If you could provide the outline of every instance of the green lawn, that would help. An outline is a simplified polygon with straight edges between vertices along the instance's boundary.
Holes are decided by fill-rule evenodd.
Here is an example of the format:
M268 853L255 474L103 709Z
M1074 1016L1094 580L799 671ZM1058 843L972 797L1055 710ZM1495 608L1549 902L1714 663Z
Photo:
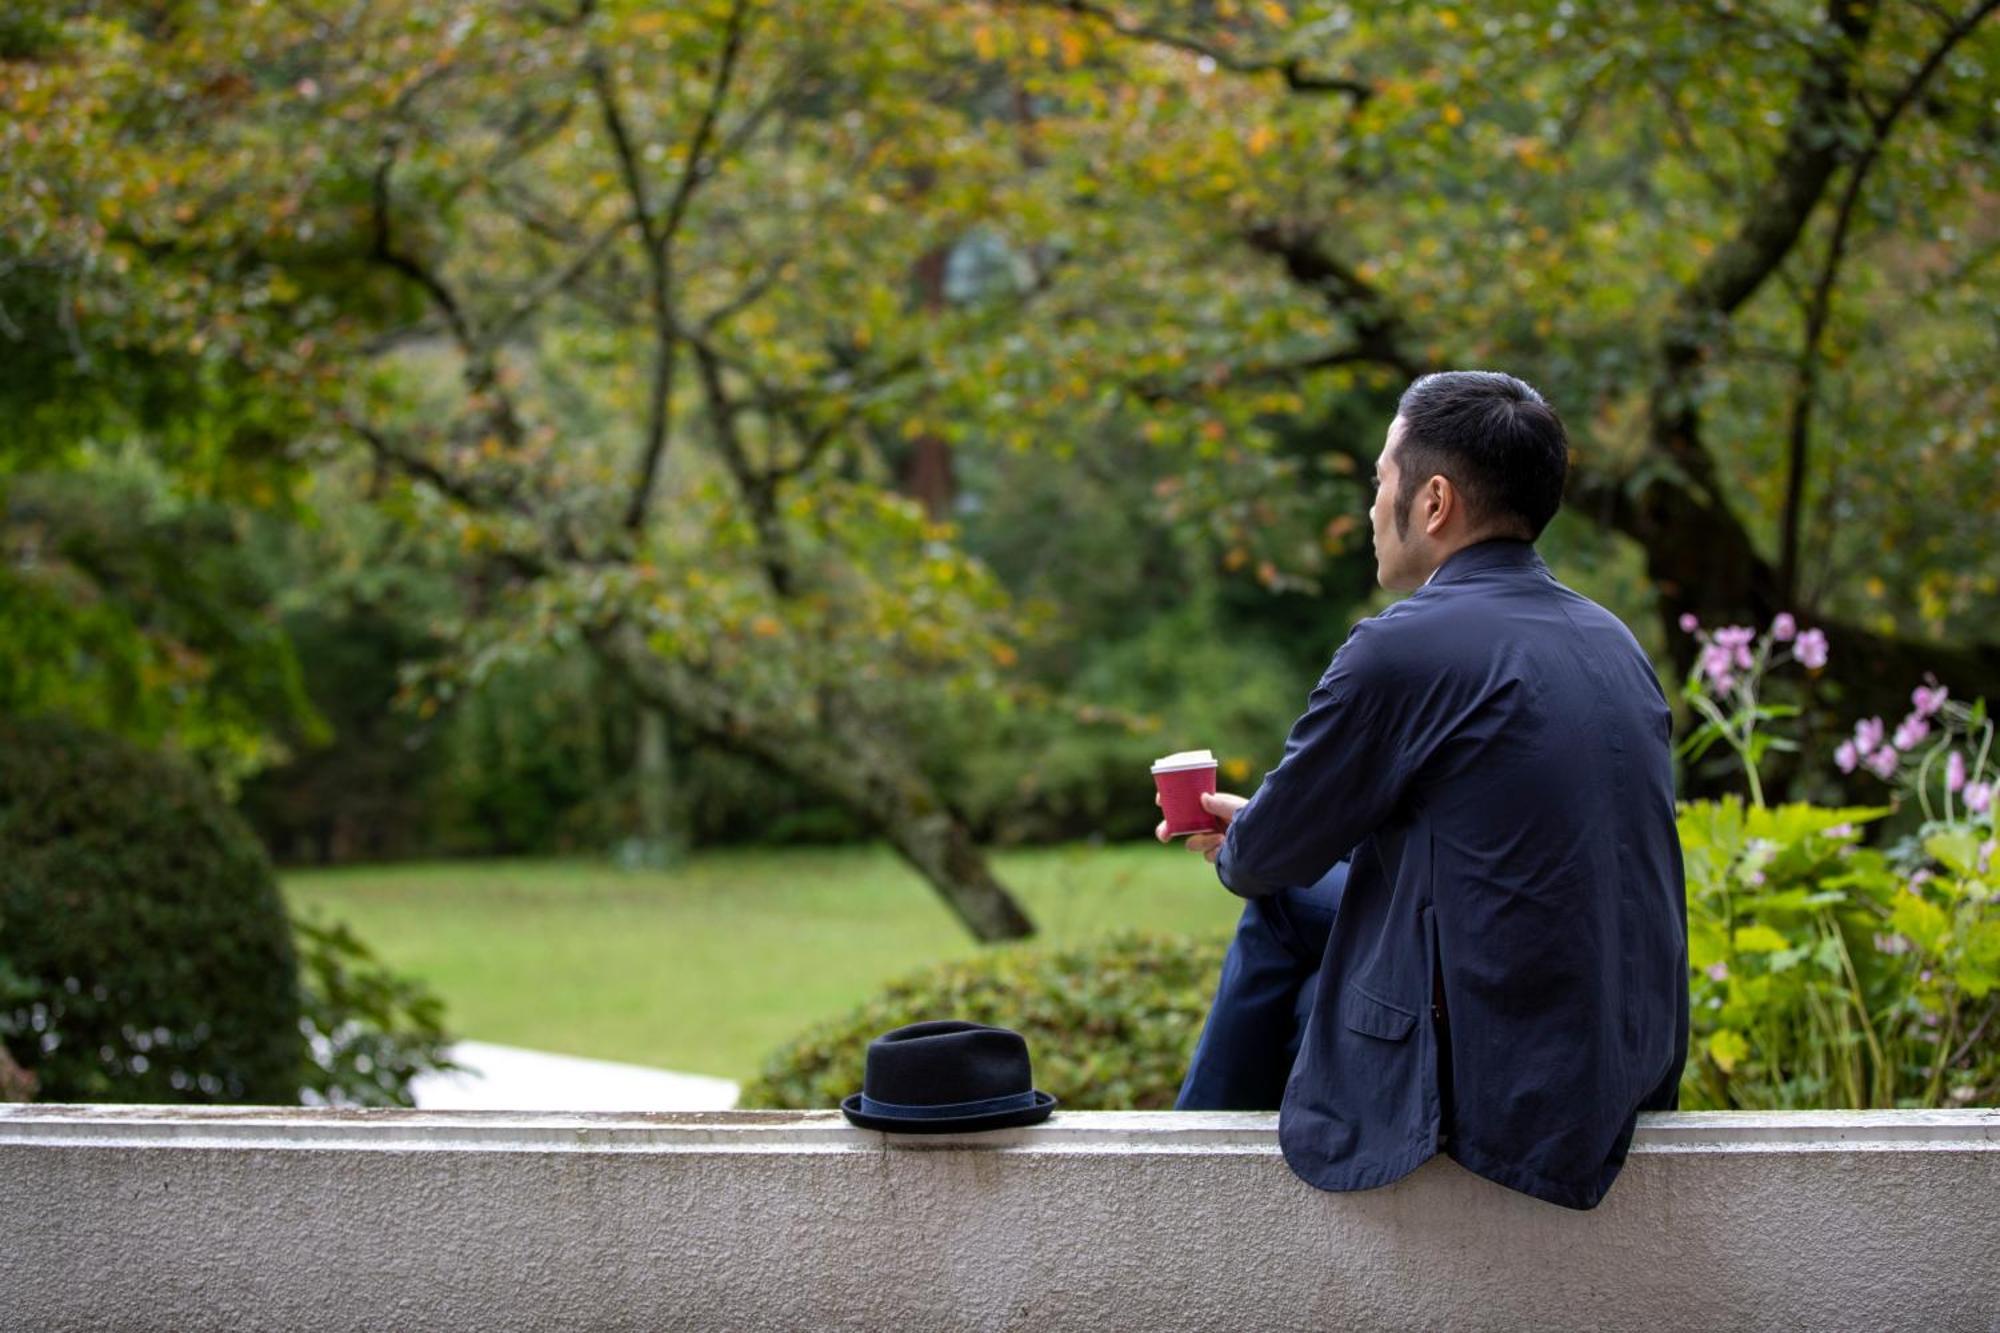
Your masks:
M451 1030L466 1038L739 1078L754 1073L768 1051L804 1026L847 1009L902 972L977 948L933 892L890 852L875 848L710 851L671 872L629 872L591 861L471 861L300 871L284 875L284 890L294 906L350 923L387 961L428 981L446 999ZM1241 908L1204 863L1182 850L1151 844L1026 850L997 855L996 870L1023 900L1046 941L1072 941L1131 925L1172 932L1226 932Z

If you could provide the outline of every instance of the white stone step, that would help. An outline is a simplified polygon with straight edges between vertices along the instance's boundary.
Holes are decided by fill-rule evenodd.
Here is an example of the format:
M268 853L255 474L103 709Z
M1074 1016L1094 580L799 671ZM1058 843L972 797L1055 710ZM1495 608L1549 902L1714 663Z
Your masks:
M412 1086L417 1108L427 1110L642 1111L699 1111L732 1109L737 1099L740 1085L727 1079L465 1040L451 1047L449 1057L465 1069L419 1077Z

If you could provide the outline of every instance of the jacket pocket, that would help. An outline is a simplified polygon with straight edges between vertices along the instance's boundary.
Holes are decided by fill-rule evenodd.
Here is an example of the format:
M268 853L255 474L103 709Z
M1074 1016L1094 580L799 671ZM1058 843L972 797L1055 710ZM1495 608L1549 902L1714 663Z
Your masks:
M1348 1028L1364 1035L1390 1041L1401 1041L1408 1037L1414 1026L1416 1017L1413 1012L1385 1002L1350 984L1343 989L1339 1007L1340 1021Z

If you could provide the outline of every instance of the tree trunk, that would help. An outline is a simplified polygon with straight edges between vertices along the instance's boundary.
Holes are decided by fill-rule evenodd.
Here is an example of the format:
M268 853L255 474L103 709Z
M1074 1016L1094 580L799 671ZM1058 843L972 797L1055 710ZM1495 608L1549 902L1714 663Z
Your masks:
M660 707L648 702L640 703L634 772L638 832L635 860L647 866L662 867L677 863L686 849L675 822L673 807L673 783L666 714Z
M1570 505L1604 526L1641 544L1671 653L1683 674L1693 666L1698 644L1677 628L1680 615L1691 612L1706 627L1743 622L1764 629L1780 611L1792 611L1827 634L1830 652L1825 676L1838 698L1826 701L1848 722L1874 713L1892 721L1909 708L1911 691L1930 673L1961 698L1983 696L2000 702L2000 645L1943 643L1908 638L1814 615L1811 609L1786 604L1777 566L1757 550L1746 528L1731 511L1699 498L1691 488L1674 480L1657 478L1634 498L1617 480L1580 472L1573 475Z
M1691 612L1706 625L1746 622L1765 627L1779 611L1791 611L1826 631L1832 649L1826 675L1838 697L1828 704L1854 716L1897 714L1908 706L1910 691L1929 671L1961 697L2000 698L2000 644L1948 645L1911 639L1817 617L1813 608L1790 605L1781 568L1758 551L1750 531L1732 510L1710 446L1702 435L1701 382L1734 314L1761 289L1794 250L1835 174L1852 156L1841 131L1856 112L1856 76L1880 8L1880 0L1824 0L1828 31L1837 34L1804 80L1789 135L1734 233L1681 289L1660 340L1649 397L1647 478L1641 482L1582 466L1572 468L1569 507L1641 544L1671 650L1683 673L1692 666L1697 644L1677 628L1681 615ZM1243 234L1247 246L1278 261L1291 281L1312 292L1352 326L1355 344L1339 357L1389 366L1408 377L1443 368L1423 356L1395 304L1336 250L1323 223L1264 223Z
M941 436L929 430L917 435L899 468L899 487L904 493L918 499L933 524L950 520L957 494L952 446ZM944 278L952 247L944 244L929 251L914 266L913 279L924 316L936 317L945 307Z
M622 624L593 634L592 643L608 664L625 675L642 699L666 710L710 740L767 763L852 810L877 831L931 884L974 937L985 943L1026 938L1035 932L1029 917L991 871L964 822L913 764L851 724L836 722L821 730L776 724L695 670L660 658L646 644L637 628Z

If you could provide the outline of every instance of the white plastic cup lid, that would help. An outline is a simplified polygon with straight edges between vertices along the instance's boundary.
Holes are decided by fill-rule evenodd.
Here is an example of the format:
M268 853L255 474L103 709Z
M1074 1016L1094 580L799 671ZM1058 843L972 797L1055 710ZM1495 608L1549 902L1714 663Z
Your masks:
M1218 766L1212 751L1201 749L1174 753L1156 760L1151 767L1152 772L1157 773Z

